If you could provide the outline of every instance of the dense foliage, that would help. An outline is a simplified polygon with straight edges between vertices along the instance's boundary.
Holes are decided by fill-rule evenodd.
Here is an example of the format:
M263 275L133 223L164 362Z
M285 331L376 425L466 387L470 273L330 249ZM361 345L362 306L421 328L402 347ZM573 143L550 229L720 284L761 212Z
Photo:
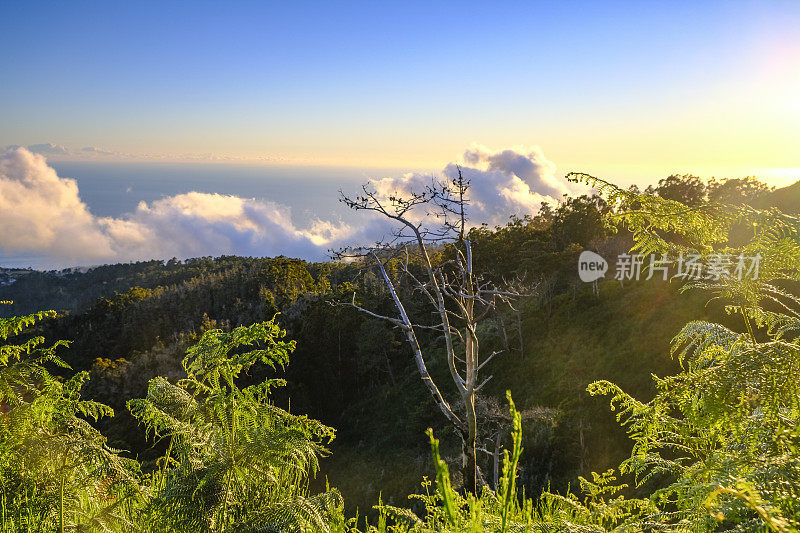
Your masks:
M128 523L129 502L138 497L137 465L106 445L105 439L87 420L113 415L113 411L104 404L80 399L80 391L89 374L82 372L65 381L57 379L44 367L48 364L63 368L66 364L58 358L55 350L66 343L59 341L48 347L41 336L34 336L23 342L0 346L0 405L2 409L2 423L0 427L0 531L64 531L76 526L114 532ZM18 335L52 313L38 313L27 316L0 320L0 339L7 340L9 336Z
M86 420L114 415L106 405L80 399L80 390L88 375L84 371L63 382L53 377L43 366L49 363L66 366L54 353L60 343L42 348L43 339L37 336L20 345L4 345L0 358L0 379L4 416L0 441L0 477L2 488L0 531L162 531L166 532L229 531L326 531L340 507L340 496L334 491L308 496L308 479L318 468L318 456L327 452L322 444L333 439L333 430L303 416L294 416L270 403L270 390L283 383L273 379L242 388L235 381L256 362L284 366L295 343L281 340L285 333L271 321L224 332L210 329L188 350L183 362L187 377L174 384L161 377L151 380L146 398L129 400L129 409L156 438L170 440L166 454L155 465L142 465L105 445L105 438ZM41 314L0 321L0 335L18 334L45 316Z
M732 271L689 282L687 286L705 289L726 302L726 312L741 319L741 331L705 321L691 321L673 338L672 353L680 361L683 371L668 378L656 378L658 393L651 402L639 402L610 382L597 382L590 387L591 394L608 394L635 443L631 457L621 467L635 474L639 484L651 484L656 488L651 497L659 506L659 511L648 518L649 527L753 530L764 528L779 531L794 530L800 523L800 431L800 296L800 220L773 209L760 211L744 206L710 205L693 210L676 201L630 194L600 180L584 176L618 205L619 219L635 231L635 249L644 253L697 253L706 256L760 256L759 276L737 277ZM737 243L744 227L750 237Z

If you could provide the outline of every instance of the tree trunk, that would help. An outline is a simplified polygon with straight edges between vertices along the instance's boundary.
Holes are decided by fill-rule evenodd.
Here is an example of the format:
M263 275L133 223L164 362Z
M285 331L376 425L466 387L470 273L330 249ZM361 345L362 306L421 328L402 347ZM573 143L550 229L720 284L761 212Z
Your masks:
M478 482L476 448L477 428L477 421L475 409L475 398L474 393L465 397L464 401L466 409L467 428L467 432L464 438L463 447L464 463L463 468L464 488L466 492L478 495Z
M500 456L502 439L504 434L503 429L499 429L496 435L495 442L495 446L493 454L493 484L492 486L494 491L498 491L498 487L500 470Z

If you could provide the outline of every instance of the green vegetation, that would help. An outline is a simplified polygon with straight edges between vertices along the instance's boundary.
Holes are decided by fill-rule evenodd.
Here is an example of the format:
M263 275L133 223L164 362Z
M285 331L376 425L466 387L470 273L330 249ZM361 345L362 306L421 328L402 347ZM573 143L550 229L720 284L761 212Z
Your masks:
M328 531L331 520L341 506L337 491L308 496L308 477L318 469L318 457L328 451L322 445L333 438L334 430L303 416L294 416L270 403L270 390L283 383L272 379L240 389L234 381L257 361L272 365L285 365L295 343L281 340L285 333L271 321L223 332L209 329L187 353L182 363L188 377L173 384L161 376L150 381L147 397L128 401L129 410L154 437L170 441L166 453L155 464L143 465L106 446L105 439L87 420L115 414L108 406L80 399L80 390L89 374L82 372L62 383L44 369L46 362L65 366L53 353L61 343L41 349L42 337L35 337L21 345L3 345L0 372L4 418L0 440L0 461L2 488L0 531L236 531ZM34 315L0 321L0 335L18 334L44 316Z
M129 410L157 437L170 440L159 470L151 477L155 494L146 511L150 524L159 524L164 531L254 531L267 526L273 529L327 530L327 515L338 506L339 495L335 491L307 498L307 478L318 470L318 456L326 452L322 442L333 439L333 430L315 421L293 415L271 404L269 395L272 388L283 384L281 380L269 380L243 388L236 385L236 378L258 361L274 366L286 364L295 343L281 340L285 333L271 321L237 328L227 334L217 329L208 331L188 351L182 363L188 377L173 384L161 377L150 380L147 398L128 401ZM260 348L242 353L237 349L255 345Z
M332 304L358 295L360 305L389 316L393 305L380 278L360 265L227 257L103 267L84 273L26 273L2 288L1 298L21 298L10 309L21 317L0 318L0 531L339 531L343 532L424 531L797 531L800 512L800 222L766 204L772 194L787 206L792 192L770 192L752 181L709 186L690 177L670 177L654 191L623 190L589 176L575 176L591 183L601 196L575 198L500 228L475 228L469 233L476 267L497 281L521 275L537 281L542 290L513 309L498 311L479 325L484 352L504 351L490 364L494 378L476 399L480 469L489 483L475 494L463 490L459 437L445 421L419 379L402 333L353 309ZM602 282L598 294L574 281L577 252L589 247L608 257L631 248L642 254L761 255L760 274L756 280L727 276L685 284L650 281ZM389 261L385 267L415 323L431 324L422 298L403 278L403 269ZM421 327L417 333L433 379L446 379L449 371L437 332ZM60 313L22 311L55 291L66 304ZM113 278L110 292L80 298L87 281Z
M0 480L2 487L0 498L0 531L64 531L79 523L102 530L110 530L127 522L126 511L128 499L135 498L139 491L136 479L136 465L107 446L104 438L87 420L113 415L113 411L103 404L80 399L80 391L89 374L82 372L65 381L58 380L44 368L48 363L62 368L66 366L56 355L55 350L66 343L60 341L50 346L44 346L44 338L35 336L19 344L6 344L0 348L0 405L2 409L2 423L0 427ZM6 340L12 335L17 335L52 313L39 313L34 315L0 320L0 339Z

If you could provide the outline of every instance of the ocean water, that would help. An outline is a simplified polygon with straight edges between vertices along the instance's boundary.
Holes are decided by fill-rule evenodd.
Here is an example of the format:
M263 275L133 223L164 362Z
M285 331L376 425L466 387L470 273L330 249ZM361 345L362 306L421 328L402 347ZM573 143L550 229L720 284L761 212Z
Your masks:
M400 169L378 169L347 167L245 165L209 163L142 163L54 162L50 165L57 170L58 176L76 179L81 197L94 215L116 217L132 211L140 201L150 202L165 197L192 191L232 195L276 202L291 207L295 224L303 228L305 221L313 218L348 220L354 215L338 202L339 190L355 193L360 185L369 179L395 176L408 171Z

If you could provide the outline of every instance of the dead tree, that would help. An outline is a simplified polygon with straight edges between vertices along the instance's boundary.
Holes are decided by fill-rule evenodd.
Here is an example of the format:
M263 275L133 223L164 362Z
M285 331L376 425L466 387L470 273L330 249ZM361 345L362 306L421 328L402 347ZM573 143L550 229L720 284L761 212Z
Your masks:
M398 316L384 316L357 305L354 293L352 301L346 303L371 316L388 321L403 331L412 350L416 366L435 403L462 439L462 465L465 490L475 493L482 482L477 465L476 446L478 427L475 406L477 393L493 376L479 380L479 373L499 352L480 358L478 324L489 316L500 303L509 304L521 294L510 285L500 288L475 273L473 269L472 245L466 235L469 182L462 177L460 170L458 178L444 183L435 181L422 192L412 192L403 198L398 193L384 198L368 185L362 186L362 194L352 198L342 194L340 200L352 209L377 213L397 223L391 238L374 246L346 249L335 253L340 258L362 257L375 264L394 303ZM450 405L428 371L426 359L416 333L420 328L432 328L442 333L450 376L463 407L460 417ZM400 272L411 280L415 290L421 292L434 309L435 324L431 326L412 321L383 262L400 253ZM449 259L434 263L429 252L431 246L440 247L448 254ZM415 276L410 265L412 257L421 263L423 275ZM424 223L435 219L435 227Z

